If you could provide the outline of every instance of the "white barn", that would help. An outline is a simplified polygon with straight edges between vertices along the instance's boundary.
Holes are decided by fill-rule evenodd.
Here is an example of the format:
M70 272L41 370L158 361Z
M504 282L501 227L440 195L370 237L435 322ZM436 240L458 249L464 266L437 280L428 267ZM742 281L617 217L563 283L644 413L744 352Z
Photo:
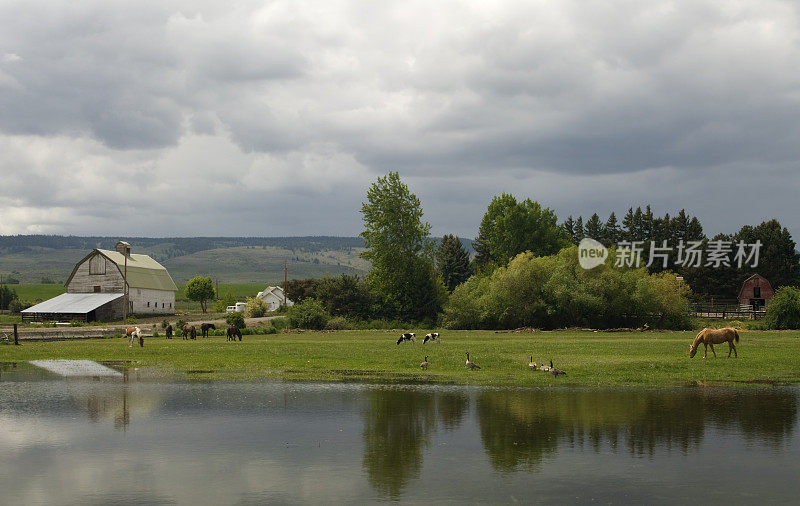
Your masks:
M79 319L88 321L116 319L123 316L124 290L127 279L128 297L128 314L151 315L174 314L176 286L166 269L148 255L131 254L129 243L119 241L114 251L95 249L76 265L66 283L66 293L22 311L24 317L35 319L54 319L58 320Z
M268 286L264 291L258 292L257 297L267 302L269 311L276 311L282 304L288 307L293 306L294 302L287 298L282 288L278 286Z

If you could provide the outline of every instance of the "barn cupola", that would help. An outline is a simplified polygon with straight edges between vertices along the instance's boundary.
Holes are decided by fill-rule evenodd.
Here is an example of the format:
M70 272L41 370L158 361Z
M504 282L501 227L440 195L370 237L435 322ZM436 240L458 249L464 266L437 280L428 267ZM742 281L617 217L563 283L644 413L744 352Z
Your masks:
M129 243L122 241L120 241L116 243L115 250L120 253L127 257L130 257L131 247Z

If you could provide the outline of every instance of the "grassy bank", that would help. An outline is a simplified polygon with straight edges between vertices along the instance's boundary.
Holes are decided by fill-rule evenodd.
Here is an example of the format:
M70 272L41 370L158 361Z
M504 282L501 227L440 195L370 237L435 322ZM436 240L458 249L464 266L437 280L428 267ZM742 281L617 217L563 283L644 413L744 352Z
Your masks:
M737 384L800 384L800 332L742 332L738 359L727 359L727 345L716 345L718 358L702 359L702 351L693 359L688 359L688 347L695 332L606 332L568 331L521 333L497 333L486 331L443 331L441 343L395 345L397 332L375 331L345 331L332 333L312 332L245 337L243 342L230 343L221 337L189 341L148 338L144 348L129 348L126 341L116 339L26 343L20 347L0 346L0 361L23 361L46 358L138 361L140 365L187 372L190 378L244 378L264 376L285 379L336 381L415 382L518 386L570 385L575 386L615 386L630 385L655 386ZM568 374L557 379L548 373L527 370L531 353L538 364L551 359ZM470 371L464 366L466 350L482 370ZM423 372L419 367L425 355L429 355L430 369Z

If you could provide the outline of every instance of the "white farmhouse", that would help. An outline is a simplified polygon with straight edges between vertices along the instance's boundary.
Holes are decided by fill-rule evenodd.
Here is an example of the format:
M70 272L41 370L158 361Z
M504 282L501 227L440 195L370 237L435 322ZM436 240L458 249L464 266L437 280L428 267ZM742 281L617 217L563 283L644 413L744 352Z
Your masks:
M294 302L284 296L285 294L282 288L278 286L268 286L264 291L258 292L257 297L268 303L268 311L275 311L282 305L289 307L294 305Z
M151 315L174 314L176 285L164 267L147 255L131 254L129 243L119 241L114 251L95 249L76 265L66 283L66 293L22 311L25 318L65 320L70 319L79 319L87 321L108 320L123 317L124 291L127 279L128 297L128 314Z

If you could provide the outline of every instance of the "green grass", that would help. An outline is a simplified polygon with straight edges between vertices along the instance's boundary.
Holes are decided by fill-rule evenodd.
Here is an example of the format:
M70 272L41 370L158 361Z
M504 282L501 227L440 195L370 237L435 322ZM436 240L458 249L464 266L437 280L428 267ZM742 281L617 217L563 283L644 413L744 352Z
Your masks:
M16 291L17 295L20 300L28 301L45 300L55 297L67 291L63 284L22 283L15 285L8 285L11 289Z
M688 358L688 346L695 332L606 333L602 332L568 331L526 333L497 333L486 331L442 331L442 342L432 344L395 344L397 332L375 331L344 331L332 333L312 332L245 337L243 342L229 343L220 337L195 341L148 339L144 348L129 348L126 341L119 339L26 343L20 347L0 346L0 361L22 361L45 358L137 361L141 365L188 372L190 378L246 378L263 376L299 380L368 381L386 383L441 383L516 386L661 386L743 384L800 384L800 332L742 332L738 359L727 359L727 345L716 346L718 358L702 359L702 351L693 359ZM551 359L568 374L557 379L548 373L527 370L530 354L538 364ZM465 351L470 351L471 359L483 368L478 372L465 368ZM424 372L418 367L425 355L429 355L430 369Z
M253 297L260 291L264 290L269 285L266 283L219 283L219 295L221 296L230 293L239 300L243 301L247 297ZM183 284L177 284L178 290L176 293L176 300L186 300L185 289L185 283Z

